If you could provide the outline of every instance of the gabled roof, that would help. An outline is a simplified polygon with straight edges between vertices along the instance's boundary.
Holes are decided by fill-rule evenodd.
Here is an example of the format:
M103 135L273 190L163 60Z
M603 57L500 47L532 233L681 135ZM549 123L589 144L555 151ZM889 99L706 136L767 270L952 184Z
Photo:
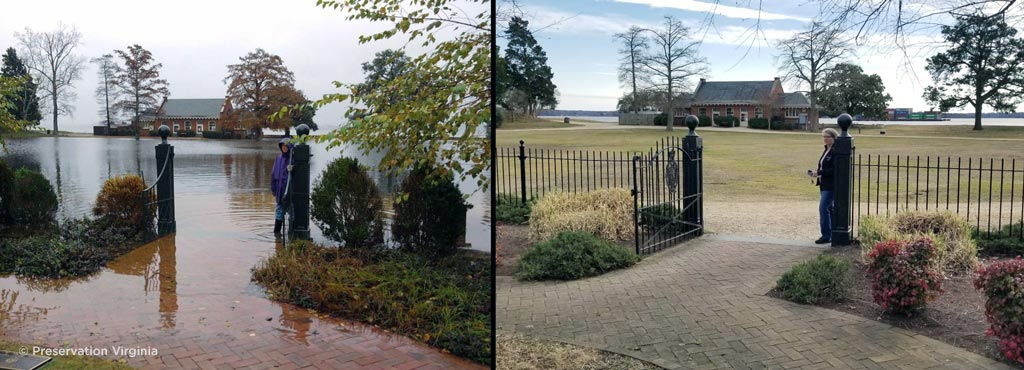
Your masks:
M782 107L787 108L810 108L811 106L808 98L804 94L797 92L793 92L791 93L785 93L781 94L782 103Z
M769 98L776 82L771 80L767 81L704 81L702 80L694 95L694 104L755 104L761 102Z
M162 106L161 117L188 117L211 118L219 118L225 99L223 98L216 98L214 99L167 99Z

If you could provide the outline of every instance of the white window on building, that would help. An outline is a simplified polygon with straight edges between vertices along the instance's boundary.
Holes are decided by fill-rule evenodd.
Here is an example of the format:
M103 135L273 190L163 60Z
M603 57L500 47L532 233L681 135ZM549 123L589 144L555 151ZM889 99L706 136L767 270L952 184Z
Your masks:
M175 132L180 130L180 127L178 123L174 123L173 125L173 129Z
M197 130L198 132L202 132L204 127L202 123L197 123Z
M216 123L212 121L210 121L209 124L209 130L212 131L216 131Z
M755 110L755 117L758 118L763 118L763 110L761 107L757 107Z
M726 115L729 116L733 116L734 114L733 109L732 107L728 107L726 110Z
M720 115L718 109L713 109L712 112L712 117L716 117Z
M192 126L190 121L185 121L185 130L192 130Z
M798 117L798 110L794 108L787 108L786 111L786 117Z
M705 116L706 114L706 108L702 107L700 107L699 110L699 115L701 116Z

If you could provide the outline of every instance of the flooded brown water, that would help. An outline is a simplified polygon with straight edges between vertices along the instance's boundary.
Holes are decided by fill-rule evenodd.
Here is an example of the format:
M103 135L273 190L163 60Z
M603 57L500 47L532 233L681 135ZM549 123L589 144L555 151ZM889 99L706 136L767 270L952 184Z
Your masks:
M177 233L151 242L115 260L100 272L83 279L46 281L0 276L0 336L26 342L39 340L55 346L65 342L151 346L172 351L180 341L243 341L258 349L262 346L309 346L312 339L325 348L343 344L352 348L341 349L379 356L375 351L400 347L415 361L461 367L472 365L436 350L359 324L329 318L268 299L262 288L250 281L250 269L283 245L272 234L274 199L269 189L271 167L277 154L276 140L248 141L171 140L175 148L175 198ZM105 178L141 170L148 185L156 179L155 139L63 138L38 138L9 141L8 163L40 170L51 182L59 194L61 216L78 217L87 214ZM467 219L467 241L474 250L490 251L489 198L477 190L468 200L475 205ZM312 166L313 180L341 151L314 144ZM371 173L384 193L391 193L401 181L376 173ZM149 366L164 364L151 357L132 360L135 365ZM460 185L464 193L473 192L471 180ZM313 238L323 240L320 231L311 223ZM373 160L373 156L358 156L363 164ZM362 348L363 343L375 343L371 348Z

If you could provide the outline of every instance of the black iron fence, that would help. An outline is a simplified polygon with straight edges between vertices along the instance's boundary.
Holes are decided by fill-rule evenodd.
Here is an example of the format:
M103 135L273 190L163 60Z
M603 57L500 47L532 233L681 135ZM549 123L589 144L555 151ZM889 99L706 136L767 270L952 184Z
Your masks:
M672 246L687 239L701 235L703 231L703 147L698 137L668 137L662 139L646 153L639 154L633 158L633 181L635 244L636 254L647 255Z
M1019 166L1016 159L1010 159L916 156L900 155L862 154L855 156L853 180L854 230L863 216L888 215L909 211L949 211L966 218L976 232L991 235L1015 236L1024 241L1024 229L1020 226L1024 221L1024 159Z
M516 196L522 201L541 197L550 192L588 192L601 189L632 187L632 165L633 157L642 153L623 151L596 151L531 148L526 147L525 142L521 141L518 147L499 147L495 161L497 176L495 184L497 194L511 194Z

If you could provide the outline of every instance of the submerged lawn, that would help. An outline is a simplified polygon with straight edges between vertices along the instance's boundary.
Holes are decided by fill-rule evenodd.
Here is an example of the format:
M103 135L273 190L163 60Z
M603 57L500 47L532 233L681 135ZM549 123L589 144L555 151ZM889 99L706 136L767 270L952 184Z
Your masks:
M374 256L365 256L350 250L322 246L301 240L281 249L253 269L253 280L265 286L272 298L341 317L360 321L404 335L480 363L491 364L491 314L492 310L491 265L489 258L481 258L466 252L433 261L415 254L393 251Z
M95 357L81 356L57 356L39 369L48 370L129 370L133 368L124 363ZM0 340L0 351L6 351L15 353L19 353L22 348L27 349L31 354L32 345L18 343L8 342Z

